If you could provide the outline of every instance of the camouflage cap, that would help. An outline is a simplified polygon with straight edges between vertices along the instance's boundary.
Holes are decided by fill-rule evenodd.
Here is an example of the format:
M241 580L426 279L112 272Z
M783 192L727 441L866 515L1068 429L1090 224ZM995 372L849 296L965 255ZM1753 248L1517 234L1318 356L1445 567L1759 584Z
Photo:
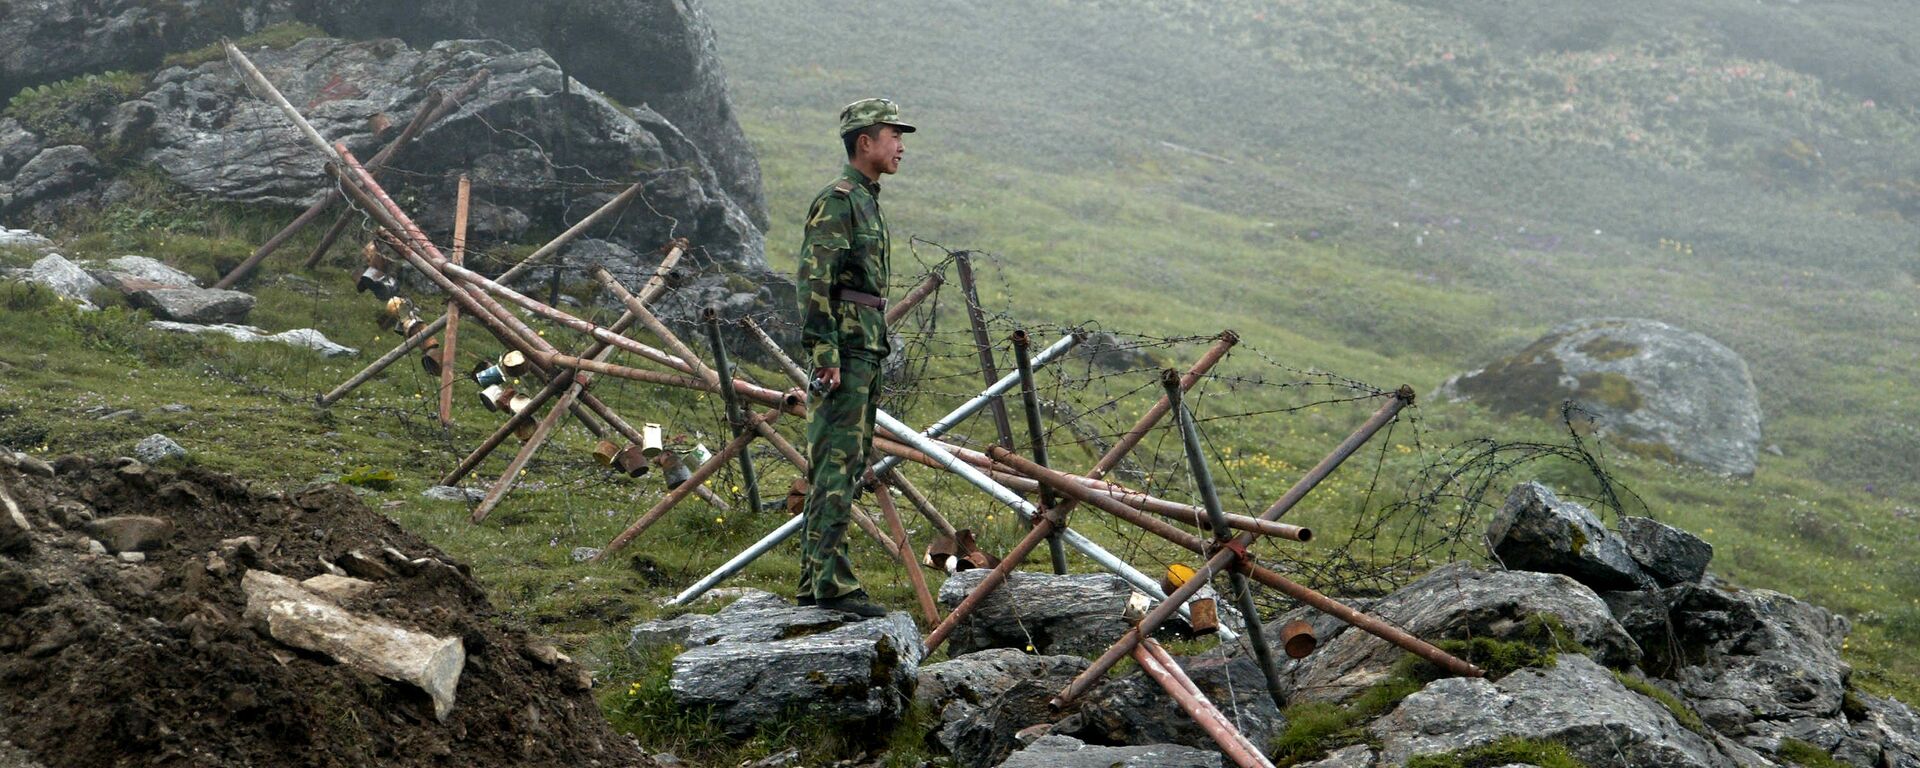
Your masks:
M913 132L917 129L912 125L901 121L899 108L891 100L883 98L867 98L852 103L844 107L840 115L840 136L876 124L886 124L895 126L902 132Z

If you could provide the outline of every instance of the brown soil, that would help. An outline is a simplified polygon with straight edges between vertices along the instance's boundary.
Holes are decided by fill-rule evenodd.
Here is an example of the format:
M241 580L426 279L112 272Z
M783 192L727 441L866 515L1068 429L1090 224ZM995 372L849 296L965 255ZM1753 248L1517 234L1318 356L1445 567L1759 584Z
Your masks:
M0 554L0 736L46 766L396 766L653 765L630 739L611 730L589 694L583 668L545 653L540 641L509 625L494 611L465 568L365 505L344 485L311 486L289 495L197 468L170 472L123 459L108 463L67 456L52 479L0 464L0 483L33 525L29 548ZM439 723L424 692L282 645L243 619L242 573L254 567L302 580L326 572L325 565L356 549L379 558L383 546L428 563L385 561L399 571L344 607L438 635L462 637L468 657L449 720ZM142 564L90 552L83 519L146 514L171 520L176 530L167 547L148 552ZM222 541L245 535L259 538L256 556Z

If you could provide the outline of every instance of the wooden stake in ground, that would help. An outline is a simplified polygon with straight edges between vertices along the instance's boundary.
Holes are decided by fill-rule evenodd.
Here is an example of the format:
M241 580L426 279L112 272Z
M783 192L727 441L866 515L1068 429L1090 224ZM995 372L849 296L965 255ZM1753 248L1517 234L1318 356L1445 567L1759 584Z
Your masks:
M456 354L459 313L458 304L450 299L447 306L445 334L441 367L439 398L439 419L443 426L450 427L454 424L451 416L453 384L457 358ZM449 259L455 264L463 264L468 222L471 186L469 177L463 174L459 177L452 251Z

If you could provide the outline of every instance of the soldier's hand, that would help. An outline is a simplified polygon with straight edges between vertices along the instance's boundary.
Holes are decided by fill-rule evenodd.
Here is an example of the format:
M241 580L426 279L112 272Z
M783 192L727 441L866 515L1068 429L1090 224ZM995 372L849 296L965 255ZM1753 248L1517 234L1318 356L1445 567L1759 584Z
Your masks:
M823 395L837 389L840 384L840 370L837 366L829 368L818 368L814 373L814 390Z

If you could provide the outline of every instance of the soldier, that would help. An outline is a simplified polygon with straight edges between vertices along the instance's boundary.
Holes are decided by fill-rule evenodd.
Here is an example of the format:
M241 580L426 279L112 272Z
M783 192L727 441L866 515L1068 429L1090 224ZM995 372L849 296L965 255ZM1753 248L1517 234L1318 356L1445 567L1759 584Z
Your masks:
M840 132L849 161L838 178L818 194L809 208L799 265L802 335L813 371L815 400L807 433L811 466L802 543L802 569L796 602L872 617L883 616L886 609L870 600L853 574L846 539L852 500L869 466L882 361L890 351L885 315L890 236L877 199L880 175L897 173L903 150L901 136L916 129L901 121L898 107L888 99L870 98L849 104L840 114Z

